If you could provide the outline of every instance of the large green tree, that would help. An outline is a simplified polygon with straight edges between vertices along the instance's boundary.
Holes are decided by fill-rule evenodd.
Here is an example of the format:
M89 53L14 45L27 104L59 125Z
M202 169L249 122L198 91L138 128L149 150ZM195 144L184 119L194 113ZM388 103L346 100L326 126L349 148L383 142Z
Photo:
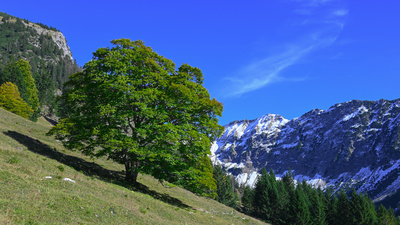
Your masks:
M204 179L204 176L212 176L212 172L202 173L198 169L204 170L204 167L211 167L211 164L203 162L208 153L211 141L221 134L223 128L218 123L218 118L222 113L222 104L214 99L210 99L207 89L203 87L203 76L201 70L184 64L177 69L172 61L159 55L141 41L131 41L127 39L120 39L111 41L114 46L110 48L101 48L93 53L93 59L84 65L83 71L72 75L66 84L66 89L61 98L68 110L66 118L62 119L59 124L51 129L49 134L53 134L69 148L78 149L89 155L99 157L104 155L117 162L125 165L127 181L136 183L138 173L150 174L160 180L164 180L181 183L203 181L204 188L215 186L215 182L210 179Z

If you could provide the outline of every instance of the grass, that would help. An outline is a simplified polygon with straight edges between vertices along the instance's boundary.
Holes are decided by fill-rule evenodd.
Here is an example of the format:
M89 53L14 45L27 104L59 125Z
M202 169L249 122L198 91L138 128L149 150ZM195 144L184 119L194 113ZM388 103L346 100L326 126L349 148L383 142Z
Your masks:
M0 224L264 224L264 223L240 213L211 199L198 196L188 191L170 184L164 186L150 176L140 174L138 180L141 185L135 189L123 181L122 166L106 159L91 159L77 152L68 151L52 137L44 136L52 125L43 118L39 118L38 122L34 123L0 108ZM65 181L64 178L68 178L76 182Z

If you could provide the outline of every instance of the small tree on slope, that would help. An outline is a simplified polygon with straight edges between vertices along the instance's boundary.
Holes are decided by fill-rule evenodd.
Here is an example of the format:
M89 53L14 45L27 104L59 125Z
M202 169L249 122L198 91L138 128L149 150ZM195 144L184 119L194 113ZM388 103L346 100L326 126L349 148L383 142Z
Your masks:
M28 105L20 96L20 94L16 85L10 82L4 82L0 87L0 107L1 107L7 110L25 118L28 119L33 112L33 109L30 107Z

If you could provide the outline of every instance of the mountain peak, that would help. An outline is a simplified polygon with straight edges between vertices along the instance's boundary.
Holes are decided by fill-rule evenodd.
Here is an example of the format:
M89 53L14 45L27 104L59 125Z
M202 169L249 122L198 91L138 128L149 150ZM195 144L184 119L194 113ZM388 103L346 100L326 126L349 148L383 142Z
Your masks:
M225 133L212 144L212 159L213 163L222 165L227 171L236 176L238 181L250 185L254 185L254 174L259 172L264 166L268 171L271 167L279 177L291 168L296 178L309 180L311 183L318 179L326 187L338 188L351 187L363 192L368 192L369 196L376 199L380 198L387 193L400 191L400 186L394 184L400 183L399 170L394 165L400 162L400 99L390 101L383 99L377 101L367 101L353 100L348 102L336 104L327 110L314 109L295 119L288 120L279 115L273 114L268 114L254 120L235 121L225 126Z

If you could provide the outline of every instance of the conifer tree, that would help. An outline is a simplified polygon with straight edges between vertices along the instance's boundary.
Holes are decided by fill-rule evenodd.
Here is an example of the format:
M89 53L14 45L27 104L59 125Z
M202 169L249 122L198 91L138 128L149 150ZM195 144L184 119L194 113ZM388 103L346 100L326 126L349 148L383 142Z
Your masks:
M249 213L247 214L252 214L253 210L253 204L252 206L254 199L254 189L250 188L250 186L246 185L244 185L242 193L241 202L241 203L243 207L244 212Z
M217 185L217 195L216 200L220 202L221 203L234 208L237 206L235 199L236 199L231 183L228 177L220 166L214 166L214 170L213 175Z
M33 109L35 113L31 114L31 119L36 121L38 114L39 100L38 95L38 91L35 84L35 81L32 76L31 69L29 62L22 59L14 62L9 63L3 71L1 78L1 82L11 82L15 83L20 91L21 98Z
M379 208L378 207L377 215L378 225L394 225L398 224L396 221L396 220L393 209L391 208L387 209L381 204Z
M27 102L29 106L31 106L34 111L37 111L39 104L38 91L35 84L35 81L32 76L31 69L29 62L22 59L21 59L16 62L16 64L19 68L19 69L22 73L25 82L27 93Z
M288 193L289 191L289 190L294 188L295 186L294 181L294 177L292 172L290 168L289 168L288 172L285 173L282 178L282 181L286 190L287 190Z
M255 197L253 203L254 210L257 216L264 220L268 220L270 201L268 193L269 179L269 175L266 169L262 167L261 174L260 176L259 176L255 185L255 194L254 192Z
M337 209L337 207L338 199L336 195L331 193L333 192L329 188L325 191L324 196L324 200L326 207L326 212L325 210L326 216L326 220L328 224L333 225L335 224L335 221L338 207Z
M269 200L269 205L266 205L267 210L267 214L268 220L274 223L279 223L279 219L280 213L283 208L282 202L280 200L280 194L278 191L276 177L273 170L272 171L272 167L269 173L268 180L267 192Z
M368 197L365 197L362 193L358 194L353 188L351 195L351 197L349 203L349 216L350 224L355 225L371 225L376 224L376 212L373 204L372 201L370 201Z
M317 189L316 191L315 189L310 192L310 206L309 204L310 209L310 213L311 223L309 224L321 225L325 225L327 224L326 220L326 216L325 211L326 213L326 207L325 203L323 199L322 191Z
M346 225L350 224L349 205L348 198L344 190L342 188L340 192L339 191L338 200L336 206L336 213L334 221L335 221L335 224L341 224Z
M290 218L288 222L290 224L294 224L298 225L309 224L310 222L310 212L308 207L307 200L302 188L297 187L291 194L290 197Z
M284 183L283 180L281 180L277 182L277 187L279 195L278 204L278 211L274 221L275 221L276 224L286 224L287 215L289 214L289 209L290 203L289 192L286 188Z

